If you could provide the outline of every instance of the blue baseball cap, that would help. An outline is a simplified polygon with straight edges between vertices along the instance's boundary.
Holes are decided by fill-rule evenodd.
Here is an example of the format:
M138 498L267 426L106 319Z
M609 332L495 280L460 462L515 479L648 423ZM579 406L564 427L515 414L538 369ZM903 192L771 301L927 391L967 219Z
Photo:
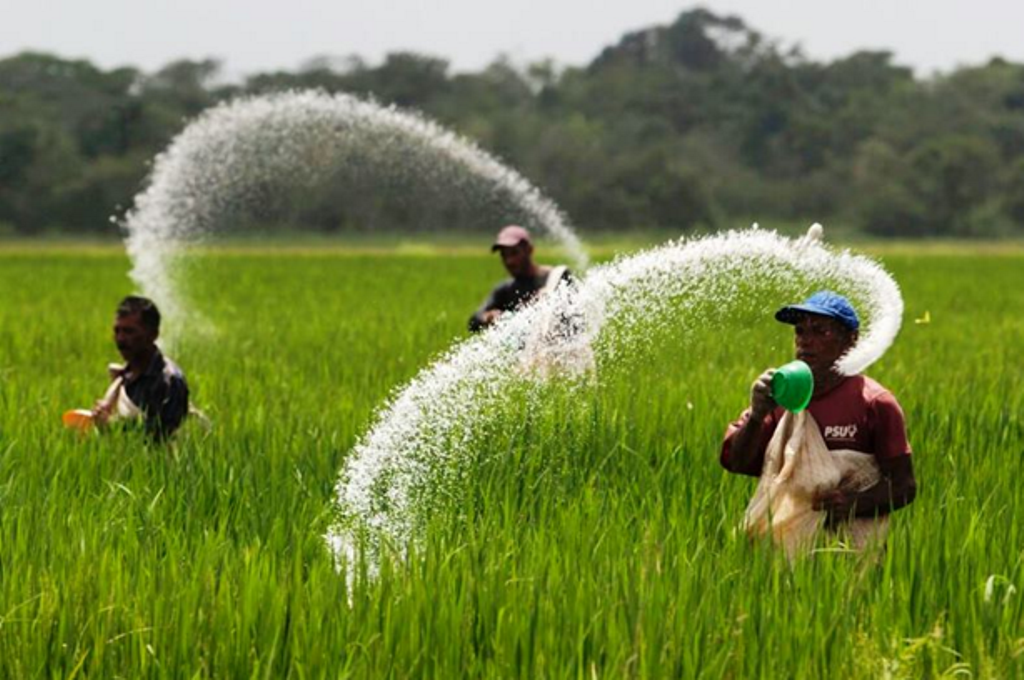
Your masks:
M810 313L835 319L852 331L858 330L860 323L857 313L847 298L832 291L823 290L814 293L802 303L783 307L776 312L775 317L778 321L790 324L796 324L802 313Z

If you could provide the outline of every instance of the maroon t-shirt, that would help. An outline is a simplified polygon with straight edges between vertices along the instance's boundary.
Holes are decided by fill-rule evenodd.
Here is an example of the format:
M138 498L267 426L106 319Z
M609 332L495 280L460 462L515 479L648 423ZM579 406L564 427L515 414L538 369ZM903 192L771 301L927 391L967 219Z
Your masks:
M865 376L858 375L847 378L827 392L812 399L807 409L817 423L829 450L848 449L872 454L879 458L892 458L911 454L911 448L907 439L903 412L892 393L875 381ZM760 475L767 446L784 413L780 406L765 417L759 445L759 454L748 467L735 472L756 476ZM750 417L749 407L739 419L728 426L721 451L721 463L728 468L733 439Z

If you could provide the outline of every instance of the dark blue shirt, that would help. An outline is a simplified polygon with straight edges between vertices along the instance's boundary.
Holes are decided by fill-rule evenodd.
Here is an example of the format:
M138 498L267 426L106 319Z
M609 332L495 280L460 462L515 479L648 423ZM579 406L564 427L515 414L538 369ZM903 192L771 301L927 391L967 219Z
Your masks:
M157 350L145 372L137 376L125 373L124 393L142 412L147 433L155 439L160 440L167 438L178 429L187 415L189 406L189 389L183 372L174 362Z
M484 313L491 310L499 310L503 312L513 311L530 302L546 286L549 275L553 269L549 269L535 277L515 278L509 279L497 285L492 291L481 307L477 310L469 320L468 327L471 332L478 332L484 328L483 317ZM573 282L572 273L564 268L561 281Z

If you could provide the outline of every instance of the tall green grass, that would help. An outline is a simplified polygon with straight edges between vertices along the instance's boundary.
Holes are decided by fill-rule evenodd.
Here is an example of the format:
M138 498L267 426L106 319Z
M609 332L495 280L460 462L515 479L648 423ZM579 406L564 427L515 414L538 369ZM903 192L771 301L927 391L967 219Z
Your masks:
M172 447L153 448L132 434L81 439L58 426L63 409L91 404L105 386L105 363L117 359L109 337L113 306L129 289L124 258L101 250L28 249L0 256L0 677L780 677L927 677L969 671L976 677L1024 676L1024 428L1020 350L1024 345L1024 257L902 252L885 260L904 290L908 319L894 347L869 373L894 390L905 409L920 487L919 500L896 515L887 550L878 564L840 553L822 554L793 566L733 533L754 483L721 471L716 457L723 427L743 409L749 383L764 367L789 359L792 333L766 317L723 320L711 329L666 328L626 366L608 366L597 386L574 391L552 386L541 409L513 399L481 436L459 495L440 505L407 559L385 561L375 579L359 564L340 574L321 537L333 519L333 487L343 459L386 397L464 333L465 319L502 271L492 257L405 254L209 252L190 274L190 292L217 331L201 337L185 335L172 354L188 373L196 403L212 417L209 431L192 422ZM914 324L928 310L931 323Z

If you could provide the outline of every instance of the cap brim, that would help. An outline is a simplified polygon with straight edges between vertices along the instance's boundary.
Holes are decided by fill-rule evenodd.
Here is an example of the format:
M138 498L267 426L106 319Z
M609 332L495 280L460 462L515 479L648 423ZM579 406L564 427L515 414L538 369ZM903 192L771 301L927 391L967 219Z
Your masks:
M520 239L516 241L511 243L507 242L496 242L492 244L491 251L494 252L498 251L500 248L509 247L514 247L520 244L525 242L529 243L528 239Z
M775 314L775 320L789 324L797 324L801 314L805 314L809 313L829 318L840 319L830 310L813 305L800 304L802 305L789 305L778 310Z

